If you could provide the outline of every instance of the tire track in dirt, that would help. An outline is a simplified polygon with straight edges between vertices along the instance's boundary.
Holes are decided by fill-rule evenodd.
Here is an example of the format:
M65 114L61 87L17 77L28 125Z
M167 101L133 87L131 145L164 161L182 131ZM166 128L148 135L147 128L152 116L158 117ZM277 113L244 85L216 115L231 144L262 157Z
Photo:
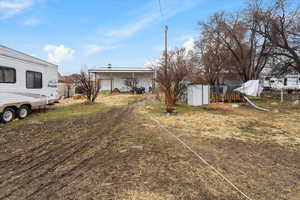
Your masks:
M79 149L83 147L81 146L79 146ZM61 162L58 162L58 164L60 163L63 164ZM73 155L69 155L67 157L71 156ZM83 150L84 150L84 149L83 148ZM76 153L76 152L75 151L75 153ZM52 167L53 169L53 166ZM42 175L43 175L43 174L42 173Z
M0 167L5 166L6 166L10 163L15 163L19 161L23 161L21 160L17 160L21 158L23 154L19 154L14 156L13 156L8 159L4 160L1 160L0 163ZM49 141L41 144L36 147L33 148L29 151L25 153L28 154L32 153L36 151L39 152L43 152L41 151L45 150L45 146L49 145L52 141ZM0 176L2 175L4 174L0 174Z
M122 109L114 108L105 113L99 113L94 119L90 119L95 123L101 123L104 125L99 127L97 126L94 128L102 128L98 131L94 132L95 130L88 134L73 141L56 145L57 140L49 141L31 149L27 152L22 153L11 158L7 159L7 163L2 162L1 166L11 172L1 177L0 193L4 194L0 199L5 199L10 197L22 189L25 190L30 188L31 190L25 199L31 199L35 196L41 193L45 193L45 190L50 190L55 187L59 190L69 185L64 183L63 179L75 179L80 176L80 171L84 170L85 171L91 169L90 163L96 157L97 153L79 162L76 162L72 168L64 170L57 174L53 174L58 168L63 166L67 163L73 161L75 157L78 157L93 148L96 143L102 138L109 134L114 134L118 129L111 131L113 128L122 123L122 119L126 118L126 115L130 114L131 110L127 109ZM48 150L45 154L39 154L45 150ZM15 166L11 169L8 169L12 166Z

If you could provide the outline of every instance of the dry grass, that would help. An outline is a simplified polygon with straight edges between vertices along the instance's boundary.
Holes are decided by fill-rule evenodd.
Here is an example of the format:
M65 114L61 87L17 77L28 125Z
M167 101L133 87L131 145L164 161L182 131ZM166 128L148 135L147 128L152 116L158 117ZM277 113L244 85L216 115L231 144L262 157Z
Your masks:
M231 180L246 193L255 199L295 199L299 198L300 178L300 170L299 166L300 154L300 107L288 102L281 104L277 102L259 100L254 100L258 105L269 108L273 112L264 112L258 111L245 104L240 104L239 108L233 108L231 104L213 104L202 107L192 107L180 104L177 109L178 114L174 116L163 115L164 105L147 105L136 109L137 112L149 117L154 117L164 127L184 141L209 162ZM207 169L198 167L198 173L194 172L194 168L188 170L194 173L192 177L196 176L200 176L202 181L207 184L208 199L223 199L222 194L229 194L231 198L227 197L227 200L237 196L230 187ZM149 122L145 121L145 126L152 130L157 128L157 124L151 123L149 118ZM274 113L273 109L278 109L280 113ZM174 144L179 142L173 139ZM160 133L167 134L161 130Z
M78 104L83 103L87 100L84 99L75 97L76 98L67 98L60 100L58 104L55 104L55 107L62 107L74 105Z
M130 200L175 200L174 196L169 195L165 195L159 194L154 192L144 191L128 190L122 194L117 198L115 199Z
M84 200L95 199L122 199L127 200L132 199L149 200L198 199L198 197L209 200L218 199L238 199L237 195L230 190L222 181L214 181L215 177L204 167L199 166L197 160L189 157L189 152L184 151L177 145L166 139L163 134L156 134L161 130L148 128L143 125L150 121L143 116L133 113L127 108L113 108L105 112L99 112L95 115L83 115L77 118L70 118L51 120L35 124L31 127L24 124L17 127L10 127L0 133L0 142L5 145L6 152L1 152L0 172L1 176L0 198L19 199L25 198L30 199L80 199ZM143 146L143 150L130 149L130 146ZM211 180L207 186L205 180Z
M126 94L120 94L104 95L102 94L98 96L96 101L100 103L102 103L106 105L107 106L126 106L132 103L133 102L138 100L144 98L144 95L136 95L130 94L124 93Z
M117 94L99 96L98 103L91 105L80 104L65 107L32 117L33 121L25 121L17 126L8 126L0 130L0 142L3 147L0 151L0 173L1 177L0 198L6 196L11 199L65 199L153 200L231 200L244 199L233 188L168 134L162 126L179 137L253 199L268 200L299 200L300 176L299 121L300 123L299 108L288 104L269 105L268 102L257 102L270 108L279 108L280 113L266 113L257 111L247 106L243 106L233 109L230 104L218 105L214 104L206 107L192 107L181 104L177 107L178 116L167 116L162 113L164 107L158 104L154 105L127 106L149 96ZM151 120L149 116L157 118L161 126ZM131 146L143 146L142 150L132 149Z
M96 100L97 103L101 103L106 105L107 106L126 106L131 103L145 97L145 95L135 95L127 93L113 94L101 94L103 93L99 94ZM62 107L74 105L79 104L86 102L86 100L83 95L77 95L72 98L68 98L61 100L60 99L60 103L55 105L55 107Z
M184 105L180 105L177 109L178 111L178 115L172 116L167 116L163 114L164 105L145 105L147 106L137 108L138 113L149 114L153 116L166 126L171 127L180 133L180 136L185 136L194 137L199 139L204 138L214 138L226 139L231 138L243 141L250 141L254 142L265 141L271 141L283 145L291 145L295 147L300 146L300 106L295 106L291 104L285 104L269 105L265 103L262 105L271 109L279 109L280 113L258 111L248 106L243 104L238 108L233 108L231 104L212 104L202 107L192 107Z

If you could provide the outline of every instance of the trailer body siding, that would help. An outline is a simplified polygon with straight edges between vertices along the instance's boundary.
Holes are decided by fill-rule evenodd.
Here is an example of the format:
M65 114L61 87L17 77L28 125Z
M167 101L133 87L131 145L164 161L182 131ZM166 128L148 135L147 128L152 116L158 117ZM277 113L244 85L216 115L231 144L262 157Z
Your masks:
M14 50L4 46L0 45L0 67L4 68L15 69L15 83L0 83L0 112L4 112L2 110L9 106L13 106L17 107L22 105L27 104L33 107L33 108L57 101L58 97L57 89L58 75L58 66L42 60ZM41 74L41 88L29 88L27 82L27 76L31 73L36 73Z

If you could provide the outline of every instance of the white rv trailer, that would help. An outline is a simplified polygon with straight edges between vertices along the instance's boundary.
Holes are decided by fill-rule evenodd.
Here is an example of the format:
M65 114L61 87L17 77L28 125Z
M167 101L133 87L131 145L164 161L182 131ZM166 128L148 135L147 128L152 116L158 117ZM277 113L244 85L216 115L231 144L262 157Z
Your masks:
M282 90L280 89L287 90L300 90L300 75L287 75L282 78L269 77L265 77L263 80L263 84L265 89Z
M16 117L23 119L29 115L32 109L38 108L57 101L58 97L57 85L58 81L58 66L37 58L28 55L1 45L0 46L0 120L5 123L12 121Z

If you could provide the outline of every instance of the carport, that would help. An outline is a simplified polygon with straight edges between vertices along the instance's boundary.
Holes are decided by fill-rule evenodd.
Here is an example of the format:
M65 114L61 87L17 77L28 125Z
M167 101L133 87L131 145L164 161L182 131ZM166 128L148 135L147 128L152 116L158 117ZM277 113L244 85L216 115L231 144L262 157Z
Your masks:
M154 70L150 68L136 67L135 68L129 67L125 68L121 67L114 67L108 66L110 67L105 67L92 69L88 69L89 73L95 74L96 80L98 80L100 85L100 91L108 91L112 92L115 88L122 92L129 92L130 88L125 84L125 80L137 80L137 86L135 87L144 87L146 91L147 92L148 92L155 87L154 78Z

